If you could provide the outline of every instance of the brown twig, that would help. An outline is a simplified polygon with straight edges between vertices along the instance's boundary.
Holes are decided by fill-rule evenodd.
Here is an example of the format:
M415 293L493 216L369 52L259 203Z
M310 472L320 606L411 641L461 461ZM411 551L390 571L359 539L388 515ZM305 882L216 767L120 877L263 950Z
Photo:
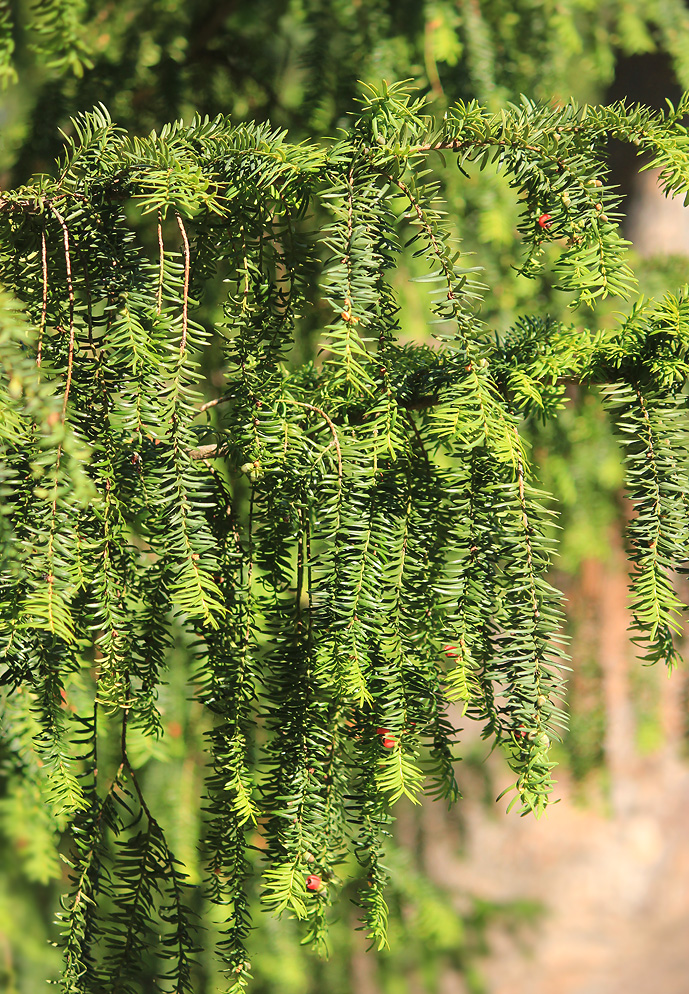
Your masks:
M47 258L47 246L45 233L45 229L41 230L41 254L42 276L42 306L37 351L36 363L40 369L42 357L42 345L44 332L47 319L48 279Z
M329 427L337 454L338 464L338 478L342 481L342 454L336 427L328 415L320 408L310 404L293 400L290 398L282 398L282 402L296 405L313 412L317 414L323 418Z
M67 375L62 413L62 422L65 420L71 384L73 368L74 344L75 335L74 316L75 301L72 272L69 233L67 225L64 219L54 206L50 205L50 209L62 227L69 305L69 339Z
M199 409L200 412L204 412L209 409L222 403L228 402L231 400L235 399L235 395L225 395L204 403Z
M188 305L190 274L190 250L188 236L183 222L179 213L175 212L177 223L183 240L184 248L184 278L183 301L182 326L182 336L180 344L180 359L182 358L186 349L188 325Z
M72 376L74 348L74 294L68 229L65 220L51 204L50 209L61 225L63 232L63 240L69 301L69 321L70 335L69 340L67 376L61 418L63 425L65 420L67 409ZM58 483L62 452L62 441L57 447L51 518L50 533L48 547L48 557L49 569L47 574L49 615L51 630L55 631L54 626L52 603L54 594L54 586L55 578L52 566L56 526L56 517L58 497Z
M327 414L317 406L287 398L282 398L281 402L296 405L313 412L322 417L329 427L337 454L338 464L338 477L342 479L342 453L336 426ZM190 451L189 455L194 460L200 460L222 456L227 454L229 447L225 444L208 444L196 448ZM234 395L226 395L205 403L200 408L201 412L218 405L234 399Z
M189 451L189 457L195 461L201 461L209 459L218 458L229 454L229 447L225 444L218 444L212 443L210 444L202 445Z
M164 276L164 245L162 227L162 215L159 208L157 220L157 231L159 251L159 275L156 302L156 313L160 316L162 308L162 295Z

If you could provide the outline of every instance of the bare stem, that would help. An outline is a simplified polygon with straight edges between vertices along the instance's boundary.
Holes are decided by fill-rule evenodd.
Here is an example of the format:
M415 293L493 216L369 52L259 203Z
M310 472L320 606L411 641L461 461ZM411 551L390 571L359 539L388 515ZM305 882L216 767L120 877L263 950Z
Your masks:
M188 304L190 277L190 248L187 233L184 224L180 215L176 212L176 218L179 229L182 236L184 247L184 279L183 302L182 325L182 336L180 344L180 359L182 358L186 349L188 325Z
M158 210L157 230L159 253L159 270L158 285L156 303L156 314L160 316L162 308L162 296L164 276L164 245L162 227L162 215L160 210Z
M63 241L69 302L69 341L67 375L62 413L62 422L65 420L72 378L75 334L74 317L75 300L73 283L69 234L68 228L64 218L52 204L50 208L63 229Z
M337 454L338 462L338 476L341 481L342 477L342 454L336 427L328 415L320 408L310 404L293 400L289 398L282 398L282 402L296 405L313 412L317 414L323 418L329 427Z
M42 357L42 345L47 316L48 280L47 257L47 247L45 229L41 230L41 253L42 275L42 306L36 360L37 365L40 369Z

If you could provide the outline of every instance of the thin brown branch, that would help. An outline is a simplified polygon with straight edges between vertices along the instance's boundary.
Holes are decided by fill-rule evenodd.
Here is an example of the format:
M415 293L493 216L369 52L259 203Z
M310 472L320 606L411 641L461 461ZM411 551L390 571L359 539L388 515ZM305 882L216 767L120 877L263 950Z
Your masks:
M218 444L213 443L202 445L189 451L189 457L195 461L200 461L217 458L225 456L229 453L229 447L225 444Z
M159 208L157 219L157 232L159 252L159 272L157 293L156 302L156 313L160 316L162 308L162 296L164 276L164 245L162 227L162 215Z
M333 444L337 452L338 466L338 477L342 480L342 453L336 426L327 414L317 406L283 397L281 402L296 405L317 414L323 418L330 430L333 440ZM219 457L227 454L228 450L227 444L209 444L200 446L190 451L189 456L194 460L200 460ZM200 408L201 412L225 402L235 399L233 395L226 395L205 403Z
M65 421L72 378L75 330L74 325L74 293L68 228L64 219L51 204L50 209L61 225L63 232L63 240L69 301L69 326L70 330L69 339L67 376L61 418L62 424ZM52 566L56 528L56 514L57 510L59 473L62 454L62 441L57 448L51 512L51 521L48 548L48 559L49 567L47 575L48 593L48 608L51 630L54 631L53 604L55 576Z
M43 197L32 200L28 199L9 199L4 197L0 197L0 212L11 210L19 209L27 213L36 214L42 213L45 206L52 208L54 202L68 198L78 201L85 204L90 204L88 196L69 191L64 191L53 197Z
M504 139L491 138L480 140L473 139L465 141L456 138L441 141L434 143L429 143L413 146L409 149L410 155L438 151L462 152L468 149L489 146L511 147L514 145L541 155L547 154L544 148L528 144L520 144L516 142L509 142Z
M405 399L397 399L398 407L406 412L421 411L428 409L443 403L443 398L437 393ZM227 454L229 448L224 444L219 445L209 444L190 450L190 457L195 460L200 460L222 456ZM327 421L335 442L337 430L335 425L322 409L306 403L295 401L289 398L282 398L282 402L294 404L317 413ZM236 394L218 397L201 405L198 411L203 412L221 404L230 402L236 399ZM585 382L573 377L559 377L558 382L568 384L580 384ZM338 439L336 447L340 455L340 448ZM415 422L413 427L417 429Z
M176 219L182 238L184 246L184 278L183 301L182 326L182 337L180 343L180 359L182 358L186 349L188 325L188 306L190 275L190 248L187 233L182 219L179 213L175 212Z
M338 464L338 478L342 481L342 454L336 427L328 415L320 408L310 404L293 400L289 398L283 398L282 402L293 404L304 408L317 414L323 418L329 427L337 454Z
M47 252L47 247L45 229L41 230L41 254L42 276L42 306L37 349L37 356L36 363L40 369L42 358L42 345L44 332L47 319L48 283Z
M204 403L199 409L200 412L203 412L220 404L228 402L236 398L234 394L232 395L225 395Z
M408 185L401 180L380 169L379 170L388 181L397 186L407 198L415 213L420 224L423 229L444 272L448 285L448 299L454 300L455 296L453 288L454 273L448 265L434 232L414 194Z
M75 301L68 227L64 219L54 206L50 205L50 209L62 227L63 235L63 241L69 302L69 340L67 374L61 421L65 420L72 378L75 335L74 315Z

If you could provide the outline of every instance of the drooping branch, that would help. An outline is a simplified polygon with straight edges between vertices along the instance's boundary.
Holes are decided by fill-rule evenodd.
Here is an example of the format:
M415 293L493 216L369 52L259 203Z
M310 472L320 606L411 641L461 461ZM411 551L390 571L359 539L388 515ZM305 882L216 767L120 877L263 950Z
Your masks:
M157 236L159 253L158 284L156 299L156 313L160 316L162 308L162 297L164 278L164 246L162 226L162 212L159 208L157 219Z
M188 327L188 310L190 275L190 247L186 229L180 214L176 212L176 220L182 237L184 249L184 279L182 309L182 334L179 347L180 359L183 357L186 350Z
M36 363L39 368L41 366L43 338L44 334L47 316L48 296L48 278L47 255L47 248L45 228L41 229L41 260L42 282L42 304L37 347L37 354Z
M69 306L69 337L68 352L67 373L62 412L62 420L65 420L72 378L75 337L74 312L75 302L69 236L69 231L65 220L52 204L50 209L62 227L64 252Z

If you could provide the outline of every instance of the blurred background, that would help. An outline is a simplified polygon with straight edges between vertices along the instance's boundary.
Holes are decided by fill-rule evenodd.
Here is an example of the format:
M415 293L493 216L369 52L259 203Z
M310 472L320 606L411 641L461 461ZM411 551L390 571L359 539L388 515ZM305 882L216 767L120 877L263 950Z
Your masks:
M570 731L557 750L560 800L541 821L509 814L494 800L510 781L507 768L460 715L463 801L449 814L438 802L414 810L400 803L390 857L391 949L370 955L345 892L332 935L330 960L320 961L300 945L295 923L257 917L251 952L256 994L482 994L685 994L689 985L689 775L686 668L671 675L641 666L630 643L624 532L629 515L618 448L594 390L573 390L557 425L531 425L533 458L542 483L560 502L561 549L552 581L565 592L572 661L569 687ZM682 0L254 0L15 0L0 4L0 184L5 190L53 169L72 115L103 102L117 123L138 134L194 114L230 114L234 121L270 119L297 140L330 138L349 126L363 82L408 79L428 96L429 111L438 116L455 100L476 98L495 110L522 95L547 102L637 100L657 109L689 87L689 16ZM68 839L40 796L40 774L19 777L10 729L31 720L28 700L19 693L2 699L6 718L0 722L0 993L32 994L60 972L53 919L67 875ZM524 313L548 314L590 327L608 327L625 305L603 303L593 312L569 312L567 295L550 286L551 257L538 281L519 277L518 204L501 176L437 168L464 253L473 252L487 289L479 317L499 334ZM193 883L202 880L199 846L207 716L193 697L194 647L178 636L160 700L166 734L159 740L141 737L131 749L157 813ZM688 282L689 220L681 199L666 200L634 150L611 142L606 154L621 194L625 228L643 294L658 295ZM428 340L428 304L414 282L415 261L402 255L395 279L404 338ZM318 322L317 304L300 326L294 361L312 354ZM221 990L210 951L199 954L198 994ZM216 924L200 893L196 899L210 950ZM201 318L212 327L220 296L211 287ZM84 688L75 676L65 706L78 711ZM205 384L210 397L222 391L222 372ZM141 994L155 988L142 975Z

